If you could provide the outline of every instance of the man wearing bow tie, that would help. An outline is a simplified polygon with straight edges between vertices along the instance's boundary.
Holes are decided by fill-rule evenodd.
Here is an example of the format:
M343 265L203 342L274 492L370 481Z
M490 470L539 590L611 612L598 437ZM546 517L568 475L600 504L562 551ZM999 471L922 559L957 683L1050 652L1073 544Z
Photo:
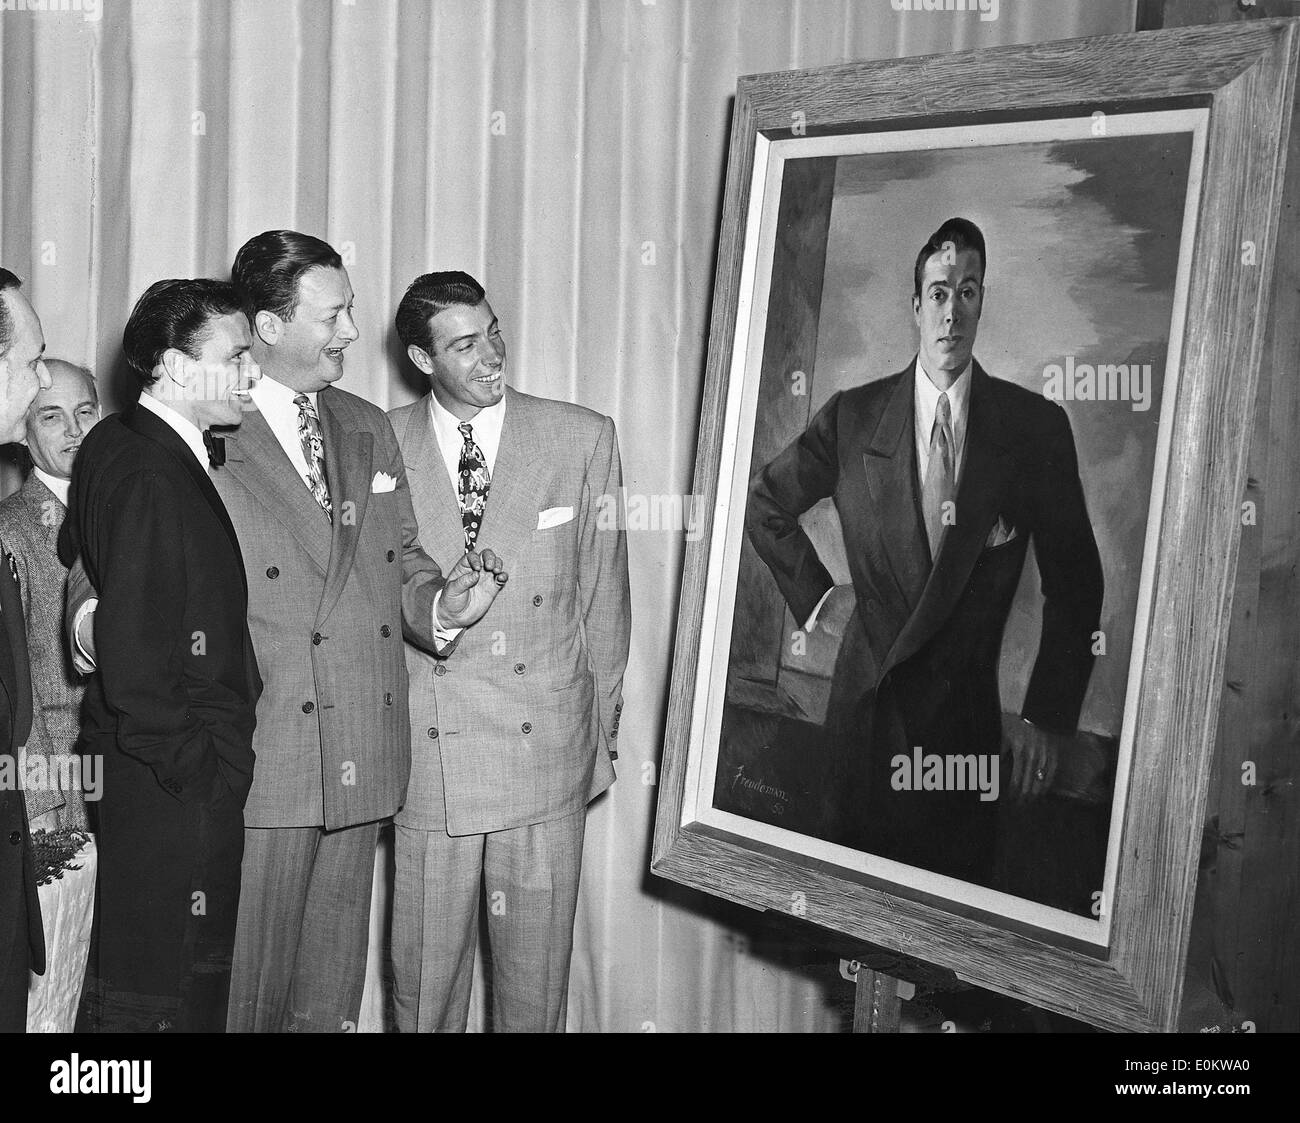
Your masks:
M0 784L0 1032L24 1032L26 1021L29 971L45 972L45 944L23 791ZM40 389L49 389L51 381L42 359L45 343L40 321L21 290L18 276L0 267L0 443L18 442L24 433L27 408ZM32 697L26 635L14 564L7 551L0 550L0 758L12 761L29 736L32 720Z
M832 682L831 715L840 771L832 795L840 809L832 840L952 877L988 884L992 876L997 804L976 790L944 791L895 784L897 759L910 760L918 746L924 756L974 758L996 768L1009 759L1000 797L1039 798L1050 789L1062 752L1068 752L1089 680L1104 580L1082 488L1069 420L1060 405L985 372L972 355L984 300L985 241L976 224L956 217L943 224L923 245L915 261L912 309L919 336L918 354L902 372L834 395L796 440L753 478L746 518L748 538L770 569L796 620L807 630L845 594L856 594ZM1041 641L1019 720L1003 725L998 672L1003 631L1032 539L1044 597ZM798 518L825 497L833 497L843 530L853 589L836 588Z
M103 760L103 794L99 807L99 879L92 961L83 1008L87 1026L105 1031L223 1031L239 893L243 830L242 809L253 774L253 728L261 682L246 619L247 597L240 545L224 505L209 477L210 425L239 425L258 374L242 302L231 284L208 280L165 280L153 284L137 301L124 331L124 354L142 390L137 404L91 429L78 453L59 547L66 565L79 557L98 594L94 624L99 675L91 680L83 708L82 750Z
M620 493L621 473L614 422L581 406L520 393L505 384L507 349L483 288L464 272L429 273L413 282L399 305L396 328L411 360L429 380L430 394L390 414L404 455L416 515L434 557L449 560L484 536L520 544L512 579L488 619L462 632L454 660L440 661L409 645L413 755L409 797L397 819L393 949L398 1027L405 1032L465 1030L482 895L486 889L495 1031L563 1031L587 803L611 785L631 625L626 543L614 501Z

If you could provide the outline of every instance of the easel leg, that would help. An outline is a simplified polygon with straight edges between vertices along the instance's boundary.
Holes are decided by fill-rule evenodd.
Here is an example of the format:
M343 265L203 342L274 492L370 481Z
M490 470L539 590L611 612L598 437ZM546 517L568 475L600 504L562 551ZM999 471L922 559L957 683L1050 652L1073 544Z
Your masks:
M900 1024L901 1004L898 979L892 976L863 967L857 971L853 1033L898 1033Z

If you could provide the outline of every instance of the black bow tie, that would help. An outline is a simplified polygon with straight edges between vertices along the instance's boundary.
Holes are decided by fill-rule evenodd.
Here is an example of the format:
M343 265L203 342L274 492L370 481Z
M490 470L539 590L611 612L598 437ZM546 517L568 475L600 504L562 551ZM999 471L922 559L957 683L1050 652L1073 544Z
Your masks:
M210 429L204 429L203 434L203 441L208 453L210 465L214 468L220 468L225 462L226 457L225 448L225 442L223 437L213 435Z

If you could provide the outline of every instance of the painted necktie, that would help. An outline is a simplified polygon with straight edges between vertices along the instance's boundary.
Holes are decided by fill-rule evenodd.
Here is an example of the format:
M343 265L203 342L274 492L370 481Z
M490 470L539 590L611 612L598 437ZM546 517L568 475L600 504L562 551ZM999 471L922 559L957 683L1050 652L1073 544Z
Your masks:
M306 394L297 394L294 399L299 411L298 424L298 433L308 470L308 485L315 499L332 521L332 505L326 480L324 465L323 442L319 419L315 408Z
M937 555L945 525L955 521L953 443L951 427L951 404L944 392L939 398L931 435L928 465L923 488L922 501L927 535L932 561Z
M474 549L484 512L490 484L490 477L484 455L474 440L471 423L463 422L457 426L464 439L458 467L459 493L459 503L464 531L466 550Z

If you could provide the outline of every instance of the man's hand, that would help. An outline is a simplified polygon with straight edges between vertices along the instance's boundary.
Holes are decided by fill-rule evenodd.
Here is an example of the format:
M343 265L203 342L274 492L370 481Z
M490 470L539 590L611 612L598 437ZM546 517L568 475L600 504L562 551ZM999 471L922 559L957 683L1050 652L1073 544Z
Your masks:
M471 550L461 557L449 573L438 604L435 623L440 627L448 629L467 627L482 618L508 579L502 560L488 548L480 552Z
M1019 803L1037 800L1051 790L1065 737L1029 723L1014 715L1003 714L1003 756L1012 755L1012 766L1011 796Z

